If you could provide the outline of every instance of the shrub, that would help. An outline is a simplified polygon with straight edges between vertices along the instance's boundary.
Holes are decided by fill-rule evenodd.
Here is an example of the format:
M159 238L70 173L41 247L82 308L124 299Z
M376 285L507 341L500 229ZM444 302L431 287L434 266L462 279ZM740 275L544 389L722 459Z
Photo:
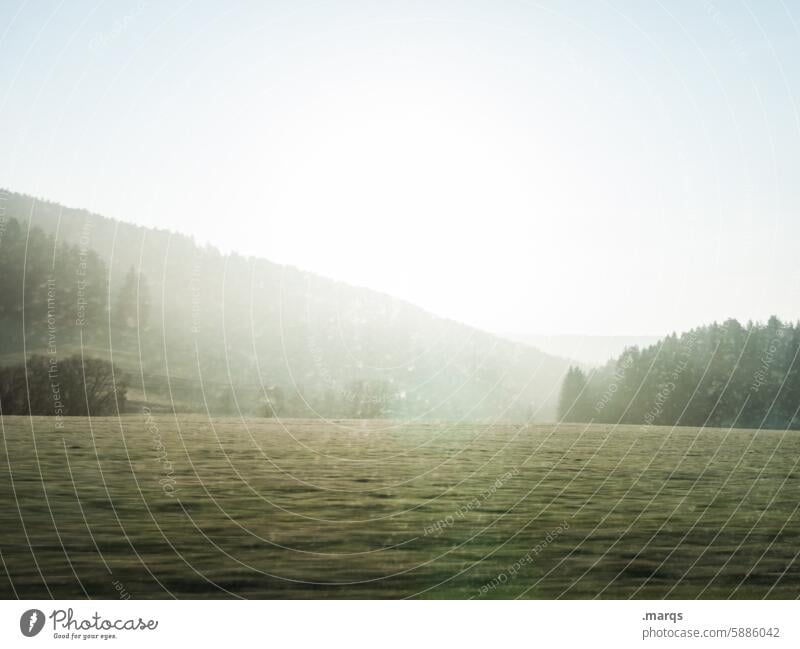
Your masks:
M78 354L60 361L46 356L31 356L26 363L0 368L0 405L4 415L106 416L124 412L126 403L127 380L117 367L108 361L94 358L81 358Z

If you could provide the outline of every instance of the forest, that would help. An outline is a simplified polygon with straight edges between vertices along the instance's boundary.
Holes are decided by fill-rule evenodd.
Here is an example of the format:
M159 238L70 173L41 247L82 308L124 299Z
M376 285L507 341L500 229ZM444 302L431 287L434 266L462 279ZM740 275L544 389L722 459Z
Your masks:
M407 303L263 260L223 253L178 234L135 226L8 192L0 235L0 400L4 414L111 414L142 409L227 415L348 418L406 417L543 421L556 417L567 422L774 428L799 428L798 325L772 317L764 324L732 319L672 335L651 346L628 348L616 359L599 368L569 367L569 362L432 315ZM98 394L88 395L81 373L97 373Z
M127 411L142 409L220 415L349 418L499 419L517 421L551 421L555 416L558 388L570 362L432 314L401 300L261 259L222 252L177 233L138 226L20 194L5 191L5 215L0 240L0 272L3 278L0 304L0 366L18 367L33 354L63 360L76 355L104 360L118 369L114 376L125 378Z
M404 302L261 260L223 253L178 234L134 226L16 194L9 194L0 233L0 401L4 414L111 414L142 409L227 415L348 418L405 417L545 421L556 416L567 422L772 428L799 428L798 325L772 317L764 324L732 319L672 335L651 346L628 348L616 359L599 368L569 367L569 362L432 315Z
M587 372L577 367L570 368L562 384L558 414L562 421L619 424L786 429L800 429L800 404L800 325L773 317L765 323L749 322L745 325L733 319L696 328L679 335L673 334L653 345L642 349L631 347L605 366Z

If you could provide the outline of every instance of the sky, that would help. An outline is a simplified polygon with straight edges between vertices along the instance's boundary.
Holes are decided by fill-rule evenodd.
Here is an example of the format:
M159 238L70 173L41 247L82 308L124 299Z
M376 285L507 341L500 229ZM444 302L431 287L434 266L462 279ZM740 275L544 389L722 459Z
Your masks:
M492 1L250 2L46 2L6 0L0 4L0 186L136 223L184 232L227 251L259 256L406 299L443 316L496 332L597 335L659 335L725 319L800 318L800 254L800 3L784 1L558 2Z

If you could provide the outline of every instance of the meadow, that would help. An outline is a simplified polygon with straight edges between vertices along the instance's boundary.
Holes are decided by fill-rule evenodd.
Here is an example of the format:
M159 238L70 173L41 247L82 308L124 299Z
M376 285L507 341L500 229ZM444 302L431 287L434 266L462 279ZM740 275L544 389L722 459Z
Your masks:
M800 438L796 432L597 425L520 425L438 422L281 420L152 415L145 412L120 418L65 418L62 429L54 418L3 417L0 457L0 594L5 598L229 598L796 598L800 593L800 468Z

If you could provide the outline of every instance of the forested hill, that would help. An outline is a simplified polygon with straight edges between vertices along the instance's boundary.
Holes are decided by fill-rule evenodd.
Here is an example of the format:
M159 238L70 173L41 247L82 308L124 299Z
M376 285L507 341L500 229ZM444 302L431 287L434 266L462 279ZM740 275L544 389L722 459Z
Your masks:
M564 421L657 425L678 425L775 429L800 428L800 324L781 321L773 315L765 324L751 322L744 325L733 319L694 329L679 336L674 334L643 350L633 346L602 368L587 373L572 367L564 379L558 413Z
M350 286L290 267L197 246L190 237L129 224L11 192L0 192L0 270L2 274L0 362L8 364L26 354L47 352L49 346L62 357L83 347L96 357L110 356L130 374L130 398L156 406L229 414L344 417L401 416L439 418L553 420L560 386L569 362L431 314L412 305L371 290Z

